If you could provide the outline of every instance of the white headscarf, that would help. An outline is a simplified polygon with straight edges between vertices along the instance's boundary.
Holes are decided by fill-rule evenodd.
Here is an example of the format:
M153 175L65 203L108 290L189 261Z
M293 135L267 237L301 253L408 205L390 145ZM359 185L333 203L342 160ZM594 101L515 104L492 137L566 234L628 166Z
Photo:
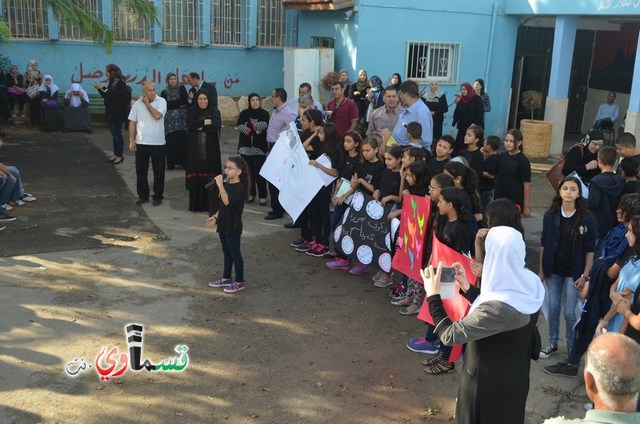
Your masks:
M73 83L70 88L66 93L65 97L72 93L77 91L81 93L81 97L87 102L89 102L89 98L86 92L79 83ZM83 104L80 96L72 95L70 102L70 107L79 107Z
M51 80L50 93L52 96L57 92L58 92L59 88L54 82L53 78L49 75L45 75L39 88L39 91L44 91L46 92L48 87L45 84L46 79L50 79Z
M525 244L521 233L512 227L504 226L499 226L490 229L485 242L485 249L486 253L483 265L481 293L471 305L470 311L474 310L478 305L488 301L499 301L507 304L524 314L532 314L540 310L544 299L545 289L538 276L530 270L525 269Z

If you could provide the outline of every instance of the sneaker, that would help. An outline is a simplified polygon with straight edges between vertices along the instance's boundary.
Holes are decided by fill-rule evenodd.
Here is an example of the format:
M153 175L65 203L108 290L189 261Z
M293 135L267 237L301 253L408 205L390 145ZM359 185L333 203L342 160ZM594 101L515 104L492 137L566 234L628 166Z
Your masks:
M313 242L306 242L301 245L297 247L294 247L295 250L299 252L306 252L316 247L317 243Z
M356 263L350 268L349 273L353 275L361 275L366 273L369 271L369 267L366 265L360 263Z
M392 276L389 274L384 273L384 275L374 283L374 286L380 288L385 288L390 286L394 284L393 279L392 281Z
M333 260L326 263L326 265L329 269L336 270L346 270L348 271L351 267L350 261L349 260L337 257Z
M560 362L550 366L544 367L544 372L548 374L553 375L572 377L576 377L578 373L578 367L572 366L564 362Z
M433 344L427 341L425 337L413 337L410 341L406 343L407 348L412 351L418 353L433 354L437 354L439 350L439 343L437 342Z
M290 246L294 248L298 247L308 242L303 238L302 237L300 238L295 240L290 243Z
M214 288L227 287L233 284L233 281L230 279L224 279L222 278L217 280L209 282L208 284L209 286Z
M393 298L399 294L400 292L404 292L405 291L405 287L403 286L402 282L398 282L393 288L389 288L387 291L389 297Z
M16 220L16 218L6 213L2 213L1 215L0 213L0 222L11 222Z
M26 205L26 202L20 199L17 200L10 203L17 206L21 206Z
M551 343L541 350L539 355L540 359L546 359L558 352L558 346L555 344L551 344Z
M404 298L407 297L407 293L405 291L401 291L391 296L392 301L396 301Z
M317 257L324 257L329 251L328 247L324 245L317 243L315 249L311 249L305 253L308 254L306 255Z
M223 289L224 292L229 293L234 293L245 289L246 287L245 283L243 282L233 282L233 283Z
M372 279L375 283L377 281L385 275L385 273L381 270L380 269L372 278Z
M0 225L0 231L2 231L6 229L6 226L2 225Z
M26 193L22 196L21 200L24 202L32 202L37 200L37 198L28 193Z
M8 204L3 204L5 205L2 205L5 210L8 211L9 211L13 209L13 206L12 206Z

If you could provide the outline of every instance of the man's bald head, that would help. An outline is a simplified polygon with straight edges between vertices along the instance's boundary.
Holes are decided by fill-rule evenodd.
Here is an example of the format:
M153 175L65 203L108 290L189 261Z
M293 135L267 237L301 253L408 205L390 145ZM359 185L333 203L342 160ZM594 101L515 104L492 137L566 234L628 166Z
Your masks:
M143 93L147 98L149 101L153 101L155 98L157 93L156 92L155 84L154 83L150 81L146 81L143 85Z

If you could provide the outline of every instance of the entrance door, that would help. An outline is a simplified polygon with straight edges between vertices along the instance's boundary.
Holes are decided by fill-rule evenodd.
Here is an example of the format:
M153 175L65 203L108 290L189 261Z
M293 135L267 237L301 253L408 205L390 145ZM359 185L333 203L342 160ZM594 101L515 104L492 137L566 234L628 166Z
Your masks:
M577 31L576 40L572 69L568 100L568 105L565 129L565 134L581 134L584 109L587 98L588 86L592 59L592 55L594 40L594 32L590 31Z

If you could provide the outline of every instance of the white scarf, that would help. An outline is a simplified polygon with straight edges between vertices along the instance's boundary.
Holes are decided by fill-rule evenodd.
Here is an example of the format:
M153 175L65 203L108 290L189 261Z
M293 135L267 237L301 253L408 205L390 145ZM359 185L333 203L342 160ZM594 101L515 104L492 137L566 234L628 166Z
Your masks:
M79 107L82 105L82 101L81 97L87 102L89 102L89 98L88 95L81 85L77 83L73 83L70 89L66 93L66 97L71 93L76 92L76 91L81 93L81 96L72 95L70 102L70 107Z
M525 268L525 244L521 233L512 227L504 226L498 226L490 229L485 242L485 249L486 253L483 265L481 293L471 305L470 312L483 303L490 301L499 301L507 304L524 314L532 314L540 310L545 294L544 286L536 274Z
M49 89L50 87L50 95L52 96L57 92L58 92L59 88L54 82L53 78L49 75L45 75L39 88L39 91L43 91L46 92L48 87ZM49 88L45 83L46 78L51 80L51 85Z

